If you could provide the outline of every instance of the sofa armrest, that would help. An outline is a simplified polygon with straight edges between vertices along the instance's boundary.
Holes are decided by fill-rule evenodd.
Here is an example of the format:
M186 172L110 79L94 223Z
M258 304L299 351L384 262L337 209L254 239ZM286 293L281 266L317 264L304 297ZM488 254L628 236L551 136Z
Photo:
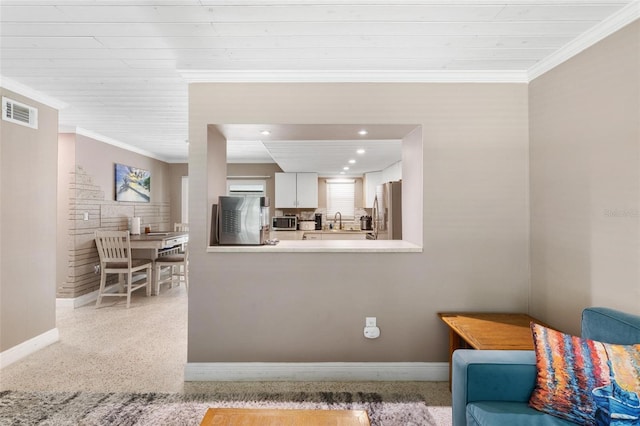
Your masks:
M582 328L581 335L584 338L615 344L619 344L628 345L640 343L640 315L636 315L623 312L608 308L598 307L591 307L583 310L581 325Z
M453 355L452 380L452 396L453 426L466 426L466 407L468 403L478 401L504 401L527 402L535 385L536 375L535 355L534 351L510 350L456 350Z

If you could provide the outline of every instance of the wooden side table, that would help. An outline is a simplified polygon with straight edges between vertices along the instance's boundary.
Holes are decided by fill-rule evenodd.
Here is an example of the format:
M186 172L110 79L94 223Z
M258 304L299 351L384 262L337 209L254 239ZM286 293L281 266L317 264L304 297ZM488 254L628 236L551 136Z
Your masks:
M282 426L295 426L299 425L312 426L338 425L345 426L370 426L368 415L365 410L303 410L281 409L252 409L230 408L209 408L206 413L200 425L205 426Z
M439 317L446 323L450 330L449 345L449 381L451 385L452 357L454 350L462 348L472 348L482 350L534 350L530 322L548 326L542 322L526 314L520 313L438 313Z

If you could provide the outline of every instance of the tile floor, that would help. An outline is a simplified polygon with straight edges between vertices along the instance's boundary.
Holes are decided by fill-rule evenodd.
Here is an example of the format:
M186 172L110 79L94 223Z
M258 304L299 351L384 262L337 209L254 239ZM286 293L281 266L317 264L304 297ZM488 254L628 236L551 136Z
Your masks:
M163 288L159 296L145 297L143 292L134 295L130 309L125 309L125 298L110 299L98 310L91 304L76 309L66 308L57 310L57 326L61 335L58 342L0 370L0 390L52 391L149 392L218 392L349 391L407 393L424 394L430 405L440 406L441 424L450 424L450 393L446 382L183 382L183 370L186 362L187 334L187 295L183 285L182 287Z

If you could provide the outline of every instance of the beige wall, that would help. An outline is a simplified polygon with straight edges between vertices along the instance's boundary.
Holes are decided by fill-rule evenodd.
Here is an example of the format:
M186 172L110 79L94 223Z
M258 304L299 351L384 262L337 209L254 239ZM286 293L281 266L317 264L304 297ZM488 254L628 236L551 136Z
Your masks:
M270 217L274 217L275 207L275 173L283 171L277 164L273 163L243 164L237 164L231 163L227 165L227 176L269 176L265 179L266 183L266 196L270 198Z
M151 173L151 202L169 201L170 183L169 164L113 145L107 144L83 135L77 134L76 139L76 164L81 166L92 178L94 184L98 186L104 191L106 200L115 200L114 169L114 164L119 163L147 170Z
M63 287L69 278L70 258L73 245L69 237L71 206L74 201L73 193L72 189L75 182L76 147L75 138L75 134L70 133L58 134L58 144L57 173L58 177L57 186L57 232L56 269L56 295L59 296L58 289Z
M448 334L436 315L438 311L457 310L527 311L528 305L528 127L527 84L191 84L190 89L190 180L191 270L189 304L188 362L263 361L446 361ZM410 173L422 179L423 192L414 195L423 208L422 221L424 253L381 254L296 253L292 254L206 253L208 220L211 201L224 191L224 140L207 126L228 123L326 123L422 124L418 162L422 161L423 176L416 167ZM367 340L362 335L365 316L376 316L383 335L378 340Z
M640 296L640 23L636 22L526 85L508 84L199 84L190 87L190 166L192 275L189 302L189 361L445 361L447 332L435 315L440 310L526 310L562 329L578 333L580 310L589 305L603 305L638 313ZM215 135L206 133L208 123L419 123L424 133L410 144L424 167L418 168L403 159L403 173L418 175L424 189L410 198L412 214L421 204L423 214L410 216L424 229L418 237L424 241L423 254L258 254L206 253L209 205L225 188L226 167L220 163L227 156ZM162 177L154 181L154 195L169 200L177 193L175 178L185 172L185 165L170 166L111 147L99 148L95 141L79 137L82 147L75 152L64 137L57 144L57 111L2 88L2 94L39 108L38 131L0 120L0 352L55 328L55 289L64 263L50 255L68 247L54 232L66 219L56 207L56 182L69 182L50 159L60 157L60 171L75 174L76 161L88 169L109 201L113 196L113 161L150 169ZM377 315L383 336L374 342L362 339L363 316ZM528 225L531 229L531 289L529 285ZM176 221L176 210L171 209L170 222Z
M423 149L422 128L417 128L403 138L402 160L403 192L412 196L402 197L403 228L417 230L412 233L403 233L403 240L422 246L424 244L423 237L423 213L428 207L423 204L424 199L423 182L424 170L420 162L414 159L423 159Z
M531 82L530 87L531 238L532 312L559 328L575 333L579 332L580 312L585 307L597 304L640 314L640 21L628 26Z
M177 209L172 205L177 204L179 213L181 189L181 173L186 170L186 165L172 167L167 163L108 144L80 134L61 134L59 138L58 175L58 240L56 280L56 294L58 298L75 298L97 290L99 286L99 275L95 274L94 267L100 262L94 241L96 229L128 230L128 218L134 216L141 217L143 225L150 224L154 230L173 230L172 210ZM115 202L114 163L120 163L148 170L151 174L151 199L149 203ZM89 221L82 220L85 212L89 213ZM177 199L172 201L172 193L176 193Z
M0 212L0 352L55 328L56 234L57 212L56 208L57 158L58 111L49 107L4 89L0 88L1 95L9 97L19 102L38 108L38 130L0 120Z
M169 197L171 201L170 210L170 223L172 227L171 230L173 230L173 224L182 222L182 177L188 177L188 163L171 163L169 167L170 176L169 181Z

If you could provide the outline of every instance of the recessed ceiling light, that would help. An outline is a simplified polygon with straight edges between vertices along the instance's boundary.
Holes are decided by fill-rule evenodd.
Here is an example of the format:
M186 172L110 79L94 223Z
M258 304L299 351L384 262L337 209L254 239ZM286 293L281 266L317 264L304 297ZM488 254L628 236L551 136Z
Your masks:
M346 166L342 168L344 169L342 170L346 170L345 171L350 169L348 168L350 167Z
M359 130L358 133L359 135L364 136L368 134L367 130L363 129L361 130Z
M356 151L358 155L359 153L360 155L365 153L365 150L363 149L359 149Z
M261 130L261 134L267 136L268 134L269 136L271 132L267 130L263 130L262 132Z
M354 159L350 159L348 162L351 164L355 164L356 162L356 160Z

